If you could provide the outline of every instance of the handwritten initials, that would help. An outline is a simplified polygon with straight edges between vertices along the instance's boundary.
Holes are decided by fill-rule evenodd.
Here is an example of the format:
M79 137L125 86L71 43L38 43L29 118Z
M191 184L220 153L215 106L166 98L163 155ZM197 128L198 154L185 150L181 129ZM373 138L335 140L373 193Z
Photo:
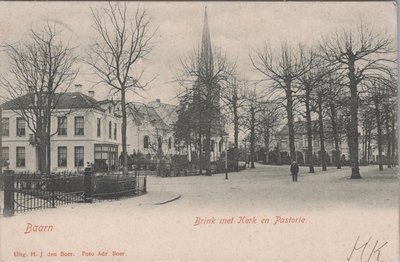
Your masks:
M358 241L359 243L360 236L358 236L353 248L349 256L348 258L347 256L347 261L349 261L353 258L356 258L355 251L362 250L359 259L360 257L360 261L364 261L363 259L364 253L372 238L371 236L363 245L358 246ZM373 255L373 254L377 253L376 257L376 261L379 262L381 251L381 250L384 246L388 244L388 242L386 242L383 244L378 248L377 249L378 243L380 241L376 240L374 245L369 255L368 260L366 260L366 262L370 262Z

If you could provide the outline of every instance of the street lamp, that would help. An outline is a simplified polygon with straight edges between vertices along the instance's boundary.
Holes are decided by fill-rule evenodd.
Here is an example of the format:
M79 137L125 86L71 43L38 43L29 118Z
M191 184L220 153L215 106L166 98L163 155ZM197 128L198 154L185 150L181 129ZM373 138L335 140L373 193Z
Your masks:
M228 177L228 157L227 153L228 143L228 135L225 135L224 138L225 142L226 140L225 151L225 178L227 181Z

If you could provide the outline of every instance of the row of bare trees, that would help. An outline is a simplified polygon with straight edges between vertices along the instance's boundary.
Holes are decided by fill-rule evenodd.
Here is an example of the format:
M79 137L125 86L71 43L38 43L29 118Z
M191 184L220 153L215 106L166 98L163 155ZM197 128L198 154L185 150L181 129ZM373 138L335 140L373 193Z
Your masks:
M395 63L393 42L389 36L381 34L364 25L360 25L352 30L342 30L322 40L318 46L308 47L302 45L292 46L285 43L281 44L280 48L273 50L269 44L258 50L250 57L252 64L257 71L262 74L270 90L281 91L280 95L285 98L282 105L287 115L287 124L289 132L289 145L291 158L295 159L295 144L294 117L296 112L306 118L308 156L312 156L312 143L313 138L312 121L312 112L317 114L322 167L326 171L325 135L324 131L325 117L329 117L331 121L333 137L335 143L336 153L339 153L340 127L346 132L349 150L350 162L352 170L351 178L361 178L359 171L359 127L360 102L374 101L377 132L378 149L382 147L382 119L387 119L388 126L386 131L388 138L386 147L390 148L394 141L391 134L395 133L395 118L385 117L379 106L383 99L394 102L396 97L395 90L394 71ZM313 157L309 157L309 171L314 173ZM393 115L394 109L392 104L392 110L386 110ZM388 149L388 157L392 151L392 149ZM382 153L378 160L382 161ZM275 99L280 99L278 95Z
M393 40L387 35L379 33L362 24L352 29L344 29L324 38L315 46L281 44L277 49L268 44L249 55L254 69L262 75L261 83L264 88L257 91L249 81L239 80L234 70L228 70L226 55L213 58L218 62L213 69L225 77L215 85L218 90L210 101L212 102L201 107L189 106L190 102L196 98L208 96L196 94L195 88L186 88L181 97L184 105L180 114L182 122L178 129L177 137L184 137L196 145L201 147L202 128L216 123L217 119L209 114L207 108L215 107L215 101L224 102L225 119L233 126L235 169L237 170L239 141L239 131L249 131L251 167L254 167L254 161L256 141L263 141L268 153L270 147L271 139L275 138L276 127L282 124L279 117L284 110L288 131L290 159L296 159L295 136L295 117L300 116L305 119L309 172L314 173L313 153L313 140L318 137L322 171L327 170L327 153L325 147L327 137L334 142L333 158L337 161L337 168L341 168L341 142L346 138L348 144L351 169L351 178L361 178L359 170L360 157L359 155L360 129L366 134L362 136L363 142L363 158L370 154L372 138L377 141L379 154L378 159L380 169L382 169L382 150L385 139L387 159L394 159L397 150L395 145L396 121L396 82ZM195 87L200 78L195 65L200 65L200 55L189 58L194 64L183 63L185 75L195 77L188 81ZM197 127L182 135L184 124L196 117ZM374 117L366 117L365 110L373 113ZM199 139L192 139L191 134L197 134ZM204 147L209 147L210 140L206 140ZM200 121L207 118L207 126ZM383 128L386 134L386 139L383 138ZM362 115L361 124L358 118ZM374 129L377 134L372 136Z

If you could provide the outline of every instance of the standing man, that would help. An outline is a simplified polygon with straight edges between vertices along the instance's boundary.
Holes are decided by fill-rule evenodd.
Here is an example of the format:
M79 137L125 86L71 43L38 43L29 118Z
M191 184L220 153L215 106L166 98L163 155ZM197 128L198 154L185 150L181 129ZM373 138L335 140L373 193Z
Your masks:
M290 169L292 176L292 180L293 182L297 182L297 178L299 170L299 167L297 163L295 162L297 161L293 161L291 165Z

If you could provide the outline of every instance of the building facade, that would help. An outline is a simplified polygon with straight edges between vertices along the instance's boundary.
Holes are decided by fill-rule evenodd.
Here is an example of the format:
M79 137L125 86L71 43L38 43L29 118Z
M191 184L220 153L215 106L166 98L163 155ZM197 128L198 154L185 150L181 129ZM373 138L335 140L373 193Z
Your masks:
M300 152L303 157L303 162L307 164L308 162L308 138L306 126L306 122L299 120L294 123L294 135L295 151ZM328 162L332 162L335 150L335 143L333 138L331 125L328 121L324 121L324 141L325 151L328 157L329 157ZM318 159L320 158L321 150L321 145L320 141L319 132L318 121L312 121L313 138L312 142L313 150L313 155ZM284 126L280 132L278 132L277 137L279 149L282 152L290 152L289 143L289 136L288 127ZM349 160L349 151L346 134L340 131L338 133L338 138L340 155L341 159ZM298 157L298 153L295 155Z
M98 170L113 170L117 168L118 164L118 153L120 150L121 139L120 135L121 121L121 117L116 114L112 105L104 104L100 105L94 98L79 92L65 93L61 96L58 104L53 112L51 122L51 170L57 172L79 170L83 168L88 163L94 164ZM16 170L16 172L35 171L39 169L39 164L38 149L32 132L27 121L21 115L19 106L12 100L1 105L3 109L2 122L3 162L8 161L10 169ZM28 94L22 97L25 101L35 101L34 100L33 94ZM31 102L26 102L27 106Z

